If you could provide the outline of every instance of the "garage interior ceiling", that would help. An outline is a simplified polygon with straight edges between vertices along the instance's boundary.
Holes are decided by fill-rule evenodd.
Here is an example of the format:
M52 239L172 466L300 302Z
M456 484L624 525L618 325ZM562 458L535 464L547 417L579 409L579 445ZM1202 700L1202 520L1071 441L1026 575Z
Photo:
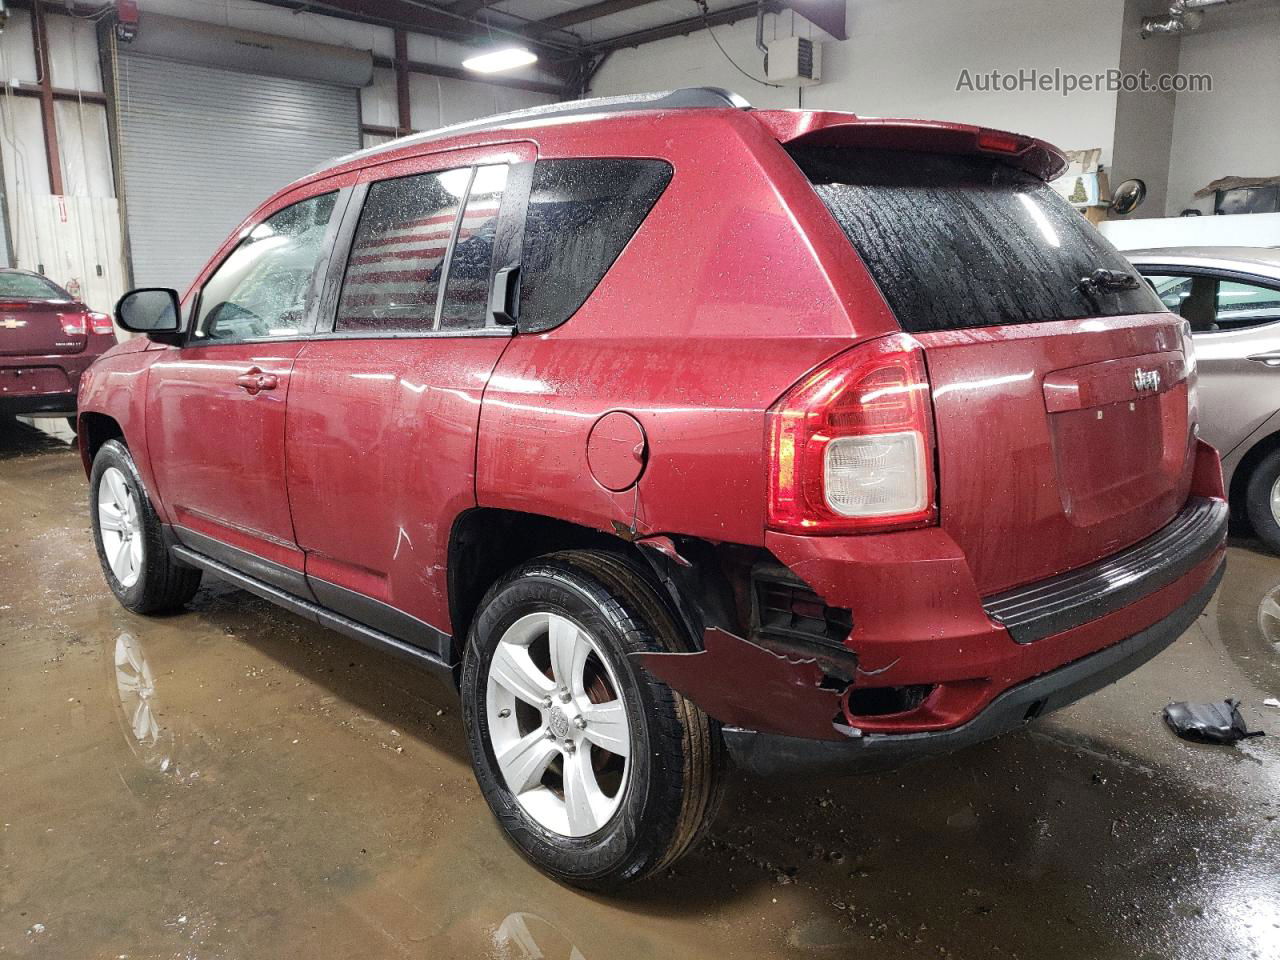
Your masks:
M586 0L449 0L437 4L416 0L385 0L379 3L362 0L265 0L274 5L411 30L465 42L490 44L518 39L534 49L548 68L593 59L620 49L755 17L760 7L772 14L790 8L837 39L845 39L845 0Z

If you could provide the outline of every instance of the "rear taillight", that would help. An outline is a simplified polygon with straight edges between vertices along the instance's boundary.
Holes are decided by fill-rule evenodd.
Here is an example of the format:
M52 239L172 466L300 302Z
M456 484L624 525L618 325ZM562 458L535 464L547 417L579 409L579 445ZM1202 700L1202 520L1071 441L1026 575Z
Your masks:
M86 333L86 317L83 313L61 314L58 315L62 331L66 336L84 336Z
M114 330L111 317L107 314L95 312L91 312L87 314L91 331L96 335L114 335Z
M780 531L815 534L861 532L928 525L937 522L933 470L933 431L929 384L921 345L907 334L894 334L849 350L816 370L785 394L767 413L770 440L769 527Z

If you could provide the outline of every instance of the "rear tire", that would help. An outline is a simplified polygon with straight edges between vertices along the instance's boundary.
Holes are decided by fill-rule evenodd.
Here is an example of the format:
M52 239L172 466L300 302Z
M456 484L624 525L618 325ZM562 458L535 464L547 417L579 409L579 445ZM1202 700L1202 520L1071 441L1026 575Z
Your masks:
M1280 553L1280 448L1266 455L1254 468L1249 477L1245 498L1246 514L1255 533L1273 552Z
M180 609L198 591L202 571L176 564L170 557L163 535L161 524L150 502L128 448L120 441L110 440L96 453L90 476L89 508L96 550L108 585L123 606L141 615Z
M587 889L606 890L660 872L689 851L708 829L719 802L724 749L717 724L686 699L644 671L628 654L639 652L685 652L694 648L665 600L636 564L608 552L581 550L547 555L518 568L490 588L471 627L462 676L463 714L476 778L492 811L513 844L532 863L557 880ZM584 808L570 802L586 794L593 799Z

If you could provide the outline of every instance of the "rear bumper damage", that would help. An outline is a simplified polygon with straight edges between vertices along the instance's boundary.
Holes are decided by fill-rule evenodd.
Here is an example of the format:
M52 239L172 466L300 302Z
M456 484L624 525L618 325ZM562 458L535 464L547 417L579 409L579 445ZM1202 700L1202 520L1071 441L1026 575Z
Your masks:
M962 552L941 527L856 538L768 536L769 550L824 601L852 611L853 628L842 648L780 649L764 636L739 637L719 629L706 630L703 650L694 653L636 655L646 668L722 723L732 753L743 766L760 771L875 768L955 749L1001 733L1100 688L1149 659L1179 636L1206 605L1224 571L1227 515L1215 453L1204 446L1185 508L1154 535L1093 565L985 600L979 595Z
M1209 580L1170 615L1150 627L1100 651L1006 690L969 722L948 730L898 734L871 734L837 741L792 737L727 726L723 732L730 754L740 767L760 775L864 772L895 767L917 759L952 752L1022 727L1039 716L1068 705L1121 678L1161 652L1186 631L1206 605L1223 577L1225 563L1220 556Z

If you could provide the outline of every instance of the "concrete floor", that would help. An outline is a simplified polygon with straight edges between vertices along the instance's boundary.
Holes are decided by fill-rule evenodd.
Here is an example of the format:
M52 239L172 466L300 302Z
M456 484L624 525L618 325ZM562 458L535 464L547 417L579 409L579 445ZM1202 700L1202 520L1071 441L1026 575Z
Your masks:
M150 620L119 608L101 580L86 523L85 486L77 456L63 441L0 420L0 956L63 958L535 958L732 957L1177 958L1280 957L1280 738L1260 738L1234 748L1196 746L1174 739L1158 718L1166 701L1237 695L1252 726L1280 733L1280 712L1261 701L1280 694L1280 561L1243 541L1234 546L1220 595L1184 639L1131 677L1026 731L964 753L885 775L826 782L754 782L735 775L710 842L667 875L612 899L582 895L543 878L508 848L489 816L467 766L455 698L433 679L211 580L186 614Z

